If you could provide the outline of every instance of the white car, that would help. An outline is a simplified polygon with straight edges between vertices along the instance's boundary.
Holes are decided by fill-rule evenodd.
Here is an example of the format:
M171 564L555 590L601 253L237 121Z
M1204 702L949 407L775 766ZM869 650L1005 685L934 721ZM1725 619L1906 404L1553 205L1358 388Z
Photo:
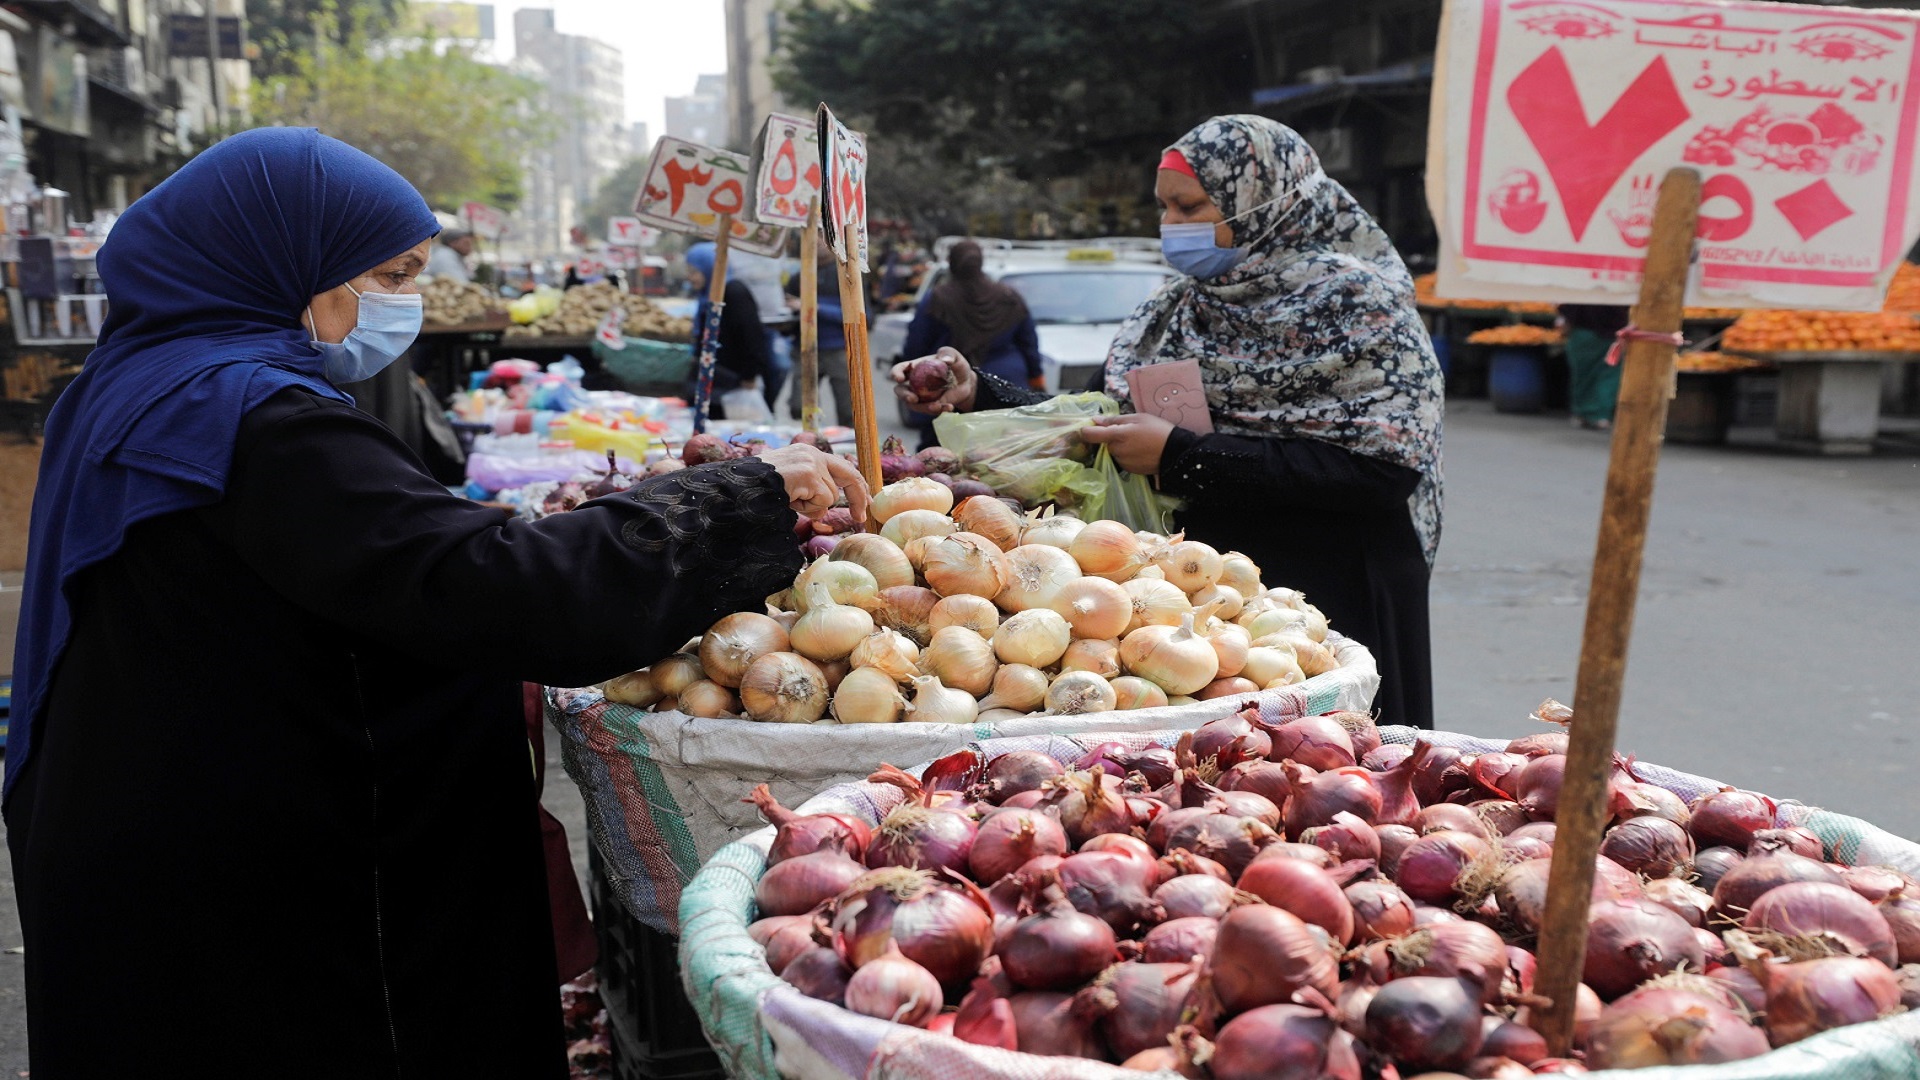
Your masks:
M985 274L1019 291L1034 318L1041 348L1046 389L1055 392L1085 389L1104 362L1110 345L1122 322L1174 272L1161 261L1158 241L1139 238L1112 238L1086 241L1022 241L982 240ZM870 336L870 352L883 371L901 359L913 313L909 311L876 317ZM925 276L915 307L946 275L945 263ZM934 249L941 259L959 238L943 238Z

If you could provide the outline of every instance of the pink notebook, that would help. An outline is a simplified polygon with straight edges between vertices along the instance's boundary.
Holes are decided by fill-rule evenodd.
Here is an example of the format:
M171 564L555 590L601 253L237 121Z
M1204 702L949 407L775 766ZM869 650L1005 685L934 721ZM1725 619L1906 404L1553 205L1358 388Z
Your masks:
M1163 418L1184 429L1204 434L1214 431L1200 376L1198 361L1189 360L1158 364L1132 369L1127 375L1133 404L1136 411Z

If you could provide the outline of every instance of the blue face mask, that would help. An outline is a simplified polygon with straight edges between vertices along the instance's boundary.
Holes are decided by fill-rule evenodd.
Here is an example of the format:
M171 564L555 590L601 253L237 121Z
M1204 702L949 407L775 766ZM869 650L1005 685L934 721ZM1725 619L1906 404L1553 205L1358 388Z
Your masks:
M423 322L423 301L419 294L361 293L348 283L347 287L358 299L357 322L342 343L312 342L323 353L325 378L337 386L361 381L373 377L404 354L418 336Z
M1169 266L1181 273L1202 280L1217 278L1236 268L1251 254L1253 244L1267 236L1308 200L1302 196L1261 236L1249 244L1230 248L1215 246L1215 222L1175 224L1161 224L1160 229L1163 255ZM1229 223L1251 214L1280 200L1276 199L1256 206L1224 220Z

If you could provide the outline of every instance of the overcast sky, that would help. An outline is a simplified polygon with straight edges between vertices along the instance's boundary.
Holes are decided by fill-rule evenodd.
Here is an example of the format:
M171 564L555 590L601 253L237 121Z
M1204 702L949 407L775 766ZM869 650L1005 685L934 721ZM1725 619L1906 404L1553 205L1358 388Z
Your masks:
M698 74L724 74L726 67L725 19L722 0L548 0L532 3L495 3L497 51L502 60L513 56L513 13L521 7L553 8L559 32L597 38L623 51L628 121L647 122L652 139L661 135L664 125L663 98L690 94Z

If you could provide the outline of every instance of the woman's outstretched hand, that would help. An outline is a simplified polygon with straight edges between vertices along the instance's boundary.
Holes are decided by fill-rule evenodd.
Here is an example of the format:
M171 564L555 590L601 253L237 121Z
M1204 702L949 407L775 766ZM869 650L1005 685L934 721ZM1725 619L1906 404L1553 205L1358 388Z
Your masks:
M1126 471L1142 475L1154 475L1158 473L1166 442L1175 425L1161 417L1135 413L1097 418L1092 426L1079 429L1080 437L1087 443L1107 446L1116 464Z
M817 517L838 504L843 494L847 505L856 522L867 520L870 492L858 469L844 458L824 453L809 445L790 445L764 452L759 458L775 467L785 486L791 508L804 517Z
M943 345L933 356L895 364L891 372L896 396L913 411L928 415L971 411L974 405L978 382L969 363L957 350ZM944 361L947 367L949 384L946 390L931 402L921 401L907 381L911 367L926 360Z

